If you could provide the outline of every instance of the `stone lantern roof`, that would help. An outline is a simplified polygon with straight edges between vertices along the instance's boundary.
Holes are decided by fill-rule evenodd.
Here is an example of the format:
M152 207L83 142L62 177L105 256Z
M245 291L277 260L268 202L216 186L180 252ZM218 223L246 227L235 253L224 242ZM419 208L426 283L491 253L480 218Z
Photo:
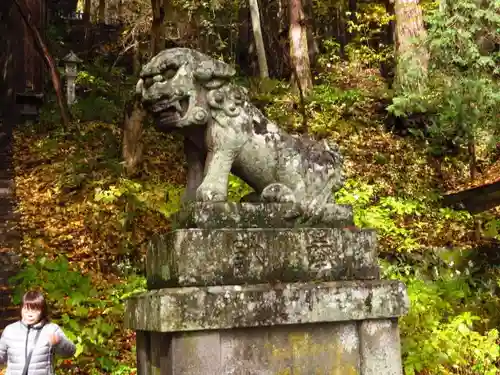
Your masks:
M72 51L71 51L61 60L65 63L72 63L76 64L84 62Z

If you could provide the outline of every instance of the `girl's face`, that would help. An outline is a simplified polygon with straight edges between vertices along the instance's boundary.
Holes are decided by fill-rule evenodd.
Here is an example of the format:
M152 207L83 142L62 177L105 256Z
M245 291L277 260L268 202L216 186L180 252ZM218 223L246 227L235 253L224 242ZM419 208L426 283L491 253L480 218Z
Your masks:
M22 321L27 325L33 325L39 322L41 318L41 311L39 310L34 309L30 309L26 307L23 307L21 311Z

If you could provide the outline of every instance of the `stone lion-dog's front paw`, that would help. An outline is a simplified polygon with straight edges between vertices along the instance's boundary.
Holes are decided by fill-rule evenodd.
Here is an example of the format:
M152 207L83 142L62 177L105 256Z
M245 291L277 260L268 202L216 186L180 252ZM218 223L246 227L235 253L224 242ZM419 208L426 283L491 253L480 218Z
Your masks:
M221 185L208 183L202 183L198 188L196 192L196 201L208 201L213 202L226 201L227 197L227 193L225 188Z

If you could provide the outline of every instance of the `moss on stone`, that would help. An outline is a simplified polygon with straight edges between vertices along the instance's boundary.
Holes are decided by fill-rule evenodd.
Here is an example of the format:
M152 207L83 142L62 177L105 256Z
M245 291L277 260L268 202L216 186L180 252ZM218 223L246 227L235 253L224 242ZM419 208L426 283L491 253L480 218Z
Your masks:
M196 202L184 205L180 211L173 217L173 229L180 229L192 228L209 229L232 228L305 228L309 227L328 228L341 228L353 226L353 214L351 206L345 205L330 204L325 207L323 215L313 221L303 219L295 209L293 204L287 203L247 203L225 202Z
M281 284L271 286L267 284L240 286L219 286L198 288L194 287L174 288L148 292L127 301L127 327L139 330L169 332L280 325L304 323L343 321L395 317L407 313L409 303L404 284L398 281L374 281L361 282L351 281L336 282Z
M299 229L265 229L250 228L246 229L190 229L176 230L166 235L156 237L149 245L146 263L148 285L150 289L179 286L225 285L268 282L323 281L376 279L379 275L376 248L376 239L374 231L366 230L353 231L345 229L305 228Z

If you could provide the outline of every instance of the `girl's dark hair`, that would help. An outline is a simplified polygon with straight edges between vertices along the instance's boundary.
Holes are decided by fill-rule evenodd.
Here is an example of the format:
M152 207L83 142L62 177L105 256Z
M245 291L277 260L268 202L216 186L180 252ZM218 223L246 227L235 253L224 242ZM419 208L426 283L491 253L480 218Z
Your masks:
M25 293L22 299L22 308L26 308L34 310L38 310L41 311L41 317L40 315L41 320L47 321L49 320L48 313L48 309L46 301L42 293L35 291L29 291Z

